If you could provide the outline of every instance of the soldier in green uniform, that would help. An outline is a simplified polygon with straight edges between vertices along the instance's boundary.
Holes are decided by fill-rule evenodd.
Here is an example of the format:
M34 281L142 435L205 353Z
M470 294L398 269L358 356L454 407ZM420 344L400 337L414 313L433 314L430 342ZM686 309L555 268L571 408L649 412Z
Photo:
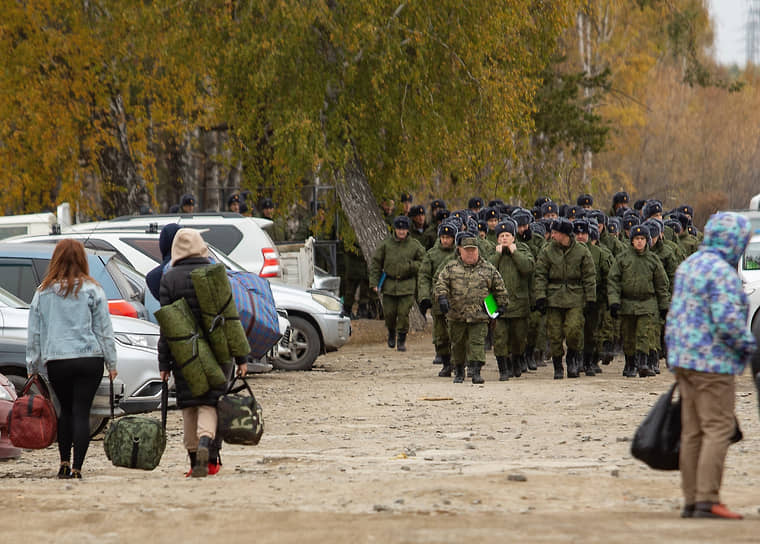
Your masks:
M592 356L592 367L595 373L602 373L601 369L598 364L602 356L606 355L604 351L605 349L609 350L609 359L602 364L609 364L614 357L611 341L610 343L611 336L606 336L605 326L610 326L611 320L607 303L607 284L609 273L615 258L607 248L599 243L599 230L598 223L592 217L589 221L589 241L590 245L601 250L600 263L607 263L606 271L603 266L600 268L601 274L597 273L597 306L599 307L598 322L598 326L596 334L596 344ZM605 346L605 339L608 343ZM598 284L602 282L601 286Z
M500 314L495 322L493 335L494 339L493 348L498 367L500 381L506 381L510 376L519 377L522 371L522 361L525 353L531 303L531 284L535 262L529 247L524 243L516 240L517 224L510 218L506 218L496 226L497 240L496 251L490 261L497 269L501 275L510 298L506 311Z
M382 293L383 312L388 333L388 346L392 348L396 347L398 351L406 351L405 343L409 325L409 313L414 303L414 296L418 271L425 253L424 248L415 240L409 237L411 222L407 216L397 216L393 222L394 233L385 239L376 250L372 258L370 270L370 284L375 292ZM384 281L379 282L384 273Z
M433 363L443 365L439 377L450 377L452 369L451 360L451 348L446 317L441 311L433 294L434 286L442 266L456 257L454 244L457 231L454 225L442 222L438 230L438 239L433 247L427 251L422 261L418 275L417 292L419 309L424 316L429 308L432 314L433 324L432 338L436 354Z
M382 212L384 220L390 229L393 225L394 218L396 217L395 210L395 203L394 199L387 195L383 197L380 205Z
M471 197L468 202L468 209L475 214L475 217L483 207L484 203L482 198L478 197Z
M464 232L457 235L458 257L444 265L435 284L434 295L442 312L448 319L452 356L455 373L454 383L462 383L464 379L464 364L468 362L472 383L479 384L485 383L479 371L485 362L484 344L488 326L489 317L485 310L483 301L489 294L493 294L497 302L500 312L505 311L509 301L502 277L494 266L480 256L476 239L470 232Z
M696 237L691 235L688 231L689 221L688 217L684 214L680 213L676 213L676 218L682 226L681 232L676 237L676 241L679 245L687 257L689 256L697 250L699 246L699 242Z
M582 194L578 196L576 203L584 209L591 210L593 207L593 201L594 203L593 197L589 194Z
M545 332L540 334L541 329L545 330L545 321L543 316L533 308L534 299L533 294L533 275L532 273L528 284L532 303L528 318L528 324L526 332L526 344L523 359L527 369L534 370L539 366L545 366L543 359L543 349L546 344ZM518 207L512 211L511 217L517 224L517 241L526 245L529 249L534 260L534 269L536 257L545 243L543 235L533 233L531 226L533 218L532 214L528 209ZM543 344L536 343L540 335ZM536 349L537 344L542 348Z
M445 219L449 217L450 213L443 204L443 201L439 200L434 200L431 206L431 219L430 224L425 232L425 236L427 240L435 242L438 238L438 228Z
M631 247L619 255L610 272L608 283L608 298L612 317L621 316L621 330L625 360L623 375L627 377L635 377L637 370L641 378L655 374L649 370L647 358L648 353L651 348L651 331L654 327L653 321L665 317L669 304L669 289L667 275L660 260L648 247L651 241L649 228L643 225L636 225L631 228Z
M630 201L630 197L627 192L623 191L618 191L613 197L612 206L608 215L611 217L617 216L617 210L620 208L627 208Z
M283 242L287 240L285 220L281 217L275 217L275 206L273 200L270 198L263 198L258 205L261 213L260 217L274 221L268 232L273 242Z
M591 254L594 263L596 274L596 301L588 304L584 312L583 370L588 377L603 372L597 363L599 353L597 349L600 319L605 305L606 293L606 283L612 257L610 251L591 240L592 225L587 219L578 219L573 222L574 233L576 242L585 245ZM598 240L598 226L594 220L594 229Z
M535 288L536 306L539 311L547 313L547 329L556 379L562 379L564 371L562 360L564 353L563 340L567 345L567 378L578 378L583 348L584 312L596 299L596 272L591 254L585 246L576 242L573 235L573 225L566 218L558 218L552 224L552 241L543 248L537 259L535 275Z
M496 246L497 244L497 238L496 227L500 220L500 216L499 212L496 208L490 207L485 209L484 217L487 227L486 235L486 239L488 240Z
M413 204L413 197L410 193L406 192L402 192L400 197L401 209L399 215L405 215L409 217L409 213Z
M424 207L421 205L417 205L410 208L408 215L411 221L411 225L410 236L419 242L427 252L435 242L435 238L431 240L428 237L428 226L426 222L425 211Z
M672 246L672 243L664 239L662 222L656 219L649 219L643 224L650 229L651 243L651 250L660 260L668 278L668 293L669 299L672 294L672 288L674 284L676 270L681 261ZM651 350L648 354L648 363L650 370L656 374L660 374L659 365L659 359L666 358L664 336L665 319L663 318L656 321L656 325L653 330L651 344L657 349Z

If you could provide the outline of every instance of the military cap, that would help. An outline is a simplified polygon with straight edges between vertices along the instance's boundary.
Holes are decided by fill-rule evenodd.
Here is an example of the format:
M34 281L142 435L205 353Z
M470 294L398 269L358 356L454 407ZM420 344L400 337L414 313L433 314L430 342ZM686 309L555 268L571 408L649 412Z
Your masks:
M409 202L409 203L413 202L413 198L411 194L407 192L403 192L400 197L400 200L403 204L403 202Z
M483 220L479 220L478 223L478 231L481 232L486 232L487 234L488 228L487 221Z
M228 197L227 204L228 206L235 202L240 203L240 195L236 193L234 193Z
M617 234L621 231L622 227L622 222L621 218L617 217L610 217L607 222L607 228L609 233L613 235Z
M657 218L652 217L643 223L650 229L650 235L653 237L657 236L658 238L662 234L664 227L664 223Z
M461 217L453 215L450 216L444 220L446 223L454 225L457 231L461 231L464 224L464 223Z
M678 233L682 232L683 228L682 224L676 219L669 219L664 222L664 225L669 227L673 230L675 234L680 234Z
M568 217L572 219L580 219L588 217L588 210L580 206L574 206L569 209Z
M544 203L552 201L549 197L545 196L539 196L534 203L534 206L540 208Z
M259 208L262 209L272 209L275 207L272 199L270 198L264 198L260 201Z
M551 230L556 231L569 236L573 235L573 224L566 218L561 217L554 220L551 225Z
M436 199L431 202L431 209L435 210L438 209L445 209L446 205L444 201L440 199Z
M687 233L693 236L697 236L698 235L698 231L694 225L690 224L687 227Z
M630 198L627 192L623 191L618 191L613 197L613 206L617 204L626 204L626 206L629 202Z
M411 222L408 216L397 216L393 221L393 227L396 229L404 229L409 230L411 227Z
M602 211L598 210L592 210L587 213L587 218L592 218L596 220L598 224L602 224L606 226L608 219L606 215Z
M541 215L544 216L549 213L559 213L559 210L557 206L554 202L548 201L550 202L546 202L541 205Z
M650 232L649 228L645 225L633 225L630 230L630 238L632 241L634 237L639 236L644 236L649 242L650 238Z
M435 217L436 221L442 221L450 216L450 212L444 208L442 209L437 209L435 213Z
M589 234L589 226L590 228L589 222L585 219L577 219L572 222L573 228L574 233L579 234Z
M180 210L180 206L176 204L174 204L169 208L168 212L172 214L174 213L178 213Z
M546 229L544 225L540 222L533 222L529 224L530 231L543 237L546 233Z
M473 236L477 236L478 232L478 222L475 218L471 217L468 217L466 224L466 230L472 234Z
M185 194L181 197L180 204L180 208L181 206L190 205L195 205L195 197L191 194L187 193L189 194Z
M598 226L599 225L590 223L589 226L589 238L592 240L599 240L600 235Z
M425 211L423 206L421 205L416 205L411 207L408 213L408 217L413 217L422 215L424 216L425 215Z
M631 212L632 210L626 206L621 206L615 210L615 215L618 217L622 218L627 212Z
M642 211L645 219L649 218L656 214L661 214L663 210L661 202L657 200L649 200L645 205Z
M505 203L500 199L496 199L489 201L488 206L489 207L494 208L498 208L505 205Z
M471 234L467 232L459 232L456 237L456 245L463 248L472 247L478 247L477 242L477 238Z
M625 230L629 230L636 226L640 224L640 220L638 216L634 214L628 214L623 219L623 226Z
M688 217L688 216L682 213L679 212L675 214L675 218L681 225L683 230L687 229L687 228L691 223L691 222Z
M511 218L515 221L518 226L526 225L531 223L533 219L533 216L531 212L523 208L517 208L511 213Z
M682 205L677 208L676 207L676 211L692 217L693 217L693 207L689 205Z
M647 202L645 199L638 199L633 205L633 209L638 210L640 210L639 211L643 209Z
M569 207L566 203L564 203L559 205L559 209L558 214L562 217L568 218L567 217L567 215Z
M502 221L498 223L496 227L495 232L497 236L503 232L507 232L513 235L517 234L516 233L517 225L513 220L507 218Z
M468 214L466 214L464 210L456 210L452 212L451 212L450 216L452 217L456 217L462 220L463 221L465 221L468 216Z
M485 215L485 219L486 221L492 219L499 219L500 215L497 209L489 207L490 208L485 208L486 212L484 215Z
M450 223L445 222L440 224L437 231L438 236L448 236L455 237L458 232L458 230L456 226Z
M578 197L576 202L578 206L592 206L593 204L593 197L589 194L582 194Z
M482 208L483 206L483 200L478 197L474 197L469 199L468 204L468 208L472 209L473 208Z

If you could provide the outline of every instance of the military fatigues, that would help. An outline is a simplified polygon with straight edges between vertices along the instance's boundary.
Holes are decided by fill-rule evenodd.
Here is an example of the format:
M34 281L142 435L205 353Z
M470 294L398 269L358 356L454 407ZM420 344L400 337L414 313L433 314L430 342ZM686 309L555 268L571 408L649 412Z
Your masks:
M353 305L355 301L356 292L358 288L358 302L357 317L361 318L365 318L369 317L369 278L367 265L360 248L355 244L344 249L343 254L344 265L343 268L343 277L341 283L343 291L344 310L348 313L352 313Z
M481 256L475 264L467 265L459 257L445 264L440 272L434 288L435 298L445 297L451 306L447 315L452 354L452 362L456 369L457 377L462 376L465 361L469 362L471 370L476 368L478 373L485 360L484 345L489 319L484 307L483 300L490 292L494 295L499 306L507 306L509 301L503 280L497 269Z
M494 341L493 348L500 371L517 376L521 375L522 361L526 347L526 342L531 304L531 284L535 263L534 258L528 246L521 242L515 242L516 248L512 254L506 248L504 253L492 256L490 261L497 269L501 275L510 298L509 304L505 313L496 319L494 327Z
M425 252L422 246L415 240L407 236L404 240L399 240L392 234L382 242L373 255L370 267L370 286L374 287L378 285L383 271L386 276L381 288L383 309L386 326L389 332L389 346L391 334L399 333L405 336L409 327L409 313L414 302L417 274Z
M577 377L581 361L581 353L583 349L584 309L586 303L596 302L596 272L593 259L587 247L571 238L570 245L566 248L554 240L548 243L542 250L537 260L535 276L535 300L546 299L547 311L547 330L556 377L561 377L562 367L563 339L567 345L568 377Z
M409 231L409 235L420 243L426 251L430 249L433 245L436 239L437 238L430 239L429 233L429 229L427 224L424 225L422 229L418 229L413 223L411 231Z
M669 289L667 276L659 258L646 247L640 254L631 245L627 250L619 255L610 272L608 283L608 299L610 306L619 305L619 313L621 317L621 331L626 364L623 375L634 376L637 368L644 377L650 373L647 360L648 353L651 347L651 338L652 322L659 319L659 310L667 310L669 302Z
M546 326L546 315L534 309L530 312L526 342L526 357L532 357L537 365L543 365L543 356L547 345ZM547 242L542 236L534 234L529 231L530 235L527 239L522 235L518 235L517 239L528 246L534 258L534 263L537 258L541 250ZM531 299L535 303L534 288L534 280L532 275L530 283Z
M685 230L676 236L676 240L687 257L689 256L697 250L699 246L699 242L698 239L690 234Z
M674 248L675 244L660 237L657 242L651 247L651 251L660 259L668 279L668 299L672 294L672 290L674 283L675 275L677 268L681 261L679 256ZM658 317L655 327L651 335L651 348L657 351L657 360L664 357L665 353L664 333L665 319ZM659 373L659 365L655 364L654 369L656 373Z
M583 368L587 375L593 375L602 371L597 365L599 349L599 329L606 306L606 295L608 275L614 258L611 253L606 247L588 243L587 247L593 259L596 272L596 302L587 304L584 314L584 333Z
M456 258L456 251L454 247L447 249L443 248L438 240L432 248L426 252L419 270L417 284L417 292L418 302L425 300L430 300L432 304L431 311L433 322L433 343L435 347L436 356L440 357L443 364L449 364L451 352L447 321L446 317L440 310L437 299L434 295L434 286L442 267L449 261Z

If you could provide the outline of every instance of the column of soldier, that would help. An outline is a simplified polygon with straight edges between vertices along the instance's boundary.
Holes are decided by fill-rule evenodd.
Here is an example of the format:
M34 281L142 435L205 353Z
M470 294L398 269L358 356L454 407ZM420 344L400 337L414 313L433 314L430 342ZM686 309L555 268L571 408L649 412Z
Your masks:
M370 262L370 284L381 293L389 347L405 352L409 312L415 299L423 315L432 312L435 363L442 365L439 377L454 377L455 384L464 382L466 366L473 383L485 383L481 374L487 344L491 346L497 362L500 382L528 373L552 360L555 379L574 377L598 375L621 349L625 359L623 377L659 375L659 361L665 357L663 330L676 268L700 243L701 235L692 224L693 208L687 204L666 212L659 200L639 200L629 209L630 196L622 191L615 194L608 214L594 207L592 195L581 194L574 205L559 204L540 196L531 210L493 199L485 208L481 198L470 198L467 209L449 212L441 199L431 202L432 224L426 224L424 206L411 206L406 215L390 218L393 233L381 244ZM490 312L483 301L491 294L493 303Z

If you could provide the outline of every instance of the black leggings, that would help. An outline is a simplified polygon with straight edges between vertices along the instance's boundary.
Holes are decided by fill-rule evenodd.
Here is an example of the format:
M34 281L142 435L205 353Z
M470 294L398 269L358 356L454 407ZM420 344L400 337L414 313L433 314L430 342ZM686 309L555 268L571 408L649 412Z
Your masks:
M47 361L47 369L49 379L60 404L57 433L58 443L61 462L70 462L72 443L74 451L73 469L81 470L88 447L90 434L89 415L93 400L103 376L104 362L103 357L86 357L80 358Z

